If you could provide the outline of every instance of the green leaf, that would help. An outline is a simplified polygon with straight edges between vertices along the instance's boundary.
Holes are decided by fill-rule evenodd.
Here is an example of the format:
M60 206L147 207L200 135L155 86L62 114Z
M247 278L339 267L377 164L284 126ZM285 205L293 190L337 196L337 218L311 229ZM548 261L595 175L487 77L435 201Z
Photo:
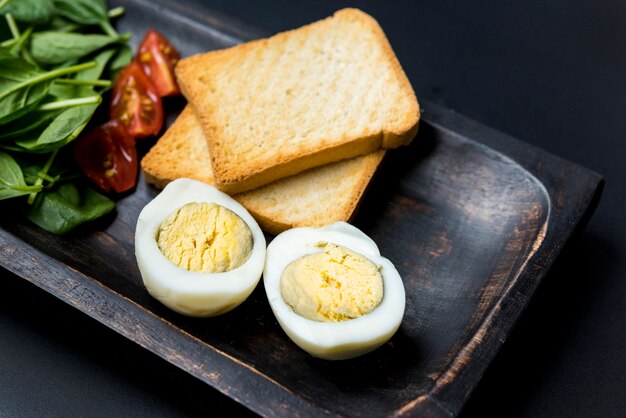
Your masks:
M53 0L57 13L77 23L88 25L93 25L108 20L107 7L103 0Z
M26 183L21 169L17 162L8 154L0 151L0 200L29 194L34 191L40 191L41 187L28 186Z
M134 56L131 47L127 44L123 44L119 49L109 64L109 71L111 75L111 79L114 80L121 69L129 64L132 60Z
M18 82L30 76L41 73L41 71L14 53L10 48L4 47L0 47L0 75L4 76L0 80L0 93L5 87L5 83L12 82Z
M28 209L26 216L38 226L52 233L63 234L86 222L94 220L112 211L115 207L115 203L103 195L90 188L84 188L80 189L72 183L65 183L48 191L40 192L35 204Z
M51 82L50 80L44 80L33 85L27 82L44 73L21 58L12 54L10 50L6 48L0 48L0 124L6 123L19 117L36 106L46 95Z
M62 68L46 72L40 71L22 59L14 56L4 48L0 48L0 94L0 126L20 117L27 112L37 107L46 95L54 78L89 68L96 64L92 62L80 64L75 66Z
M21 154L16 154L15 158L19 165L22 170L23 175L25 180L28 184L33 184L38 181L39 177L39 173L42 172L46 164L47 159L50 158L46 155L40 154L29 154L23 153Z
M30 112L2 127L2 131L0 133L0 141L23 138L27 135L32 135L35 131L40 132L44 126L45 126L60 112L42 112L36 111L34 112ZM37 137L41 133L36 133Z
M36 139L25 139L14 141L17 145L28 151L40 153L53 151L69 143L77 137L87 124L97 108L98 104L92 104L68 108L60 113Z
M28 85L12 93L1 99L0 106L0 125L10 122L22 116L28 112L36 108L38 105L46 95L51 81L47 81L33 85ZM2 76L0 73L0 84Z
M105 35L95 34L86 34L46 31L42 32L33 33L31 37L30 52L33 58L39 63L53 65L60 64L77 60L110 44L117 43L125 40L126 38L113 37Z
M27 184L34 184L41 179L42 174L46 176L46 185L43 187L51 187L51 181L53 183L61 179L66 180L74 178L80 178L82 173L78 171L75 165L73 157L71 152L58 152L49 167L48 164L50 161L50 154L44 154L21 153L14 156L21 168L24 178Z
M55 16L47 22L46 28L53 31L72 32L76 31L78 29L83 29L83 27L69 20L57 15Z
M18 56L18 55L22 50L23 46L29 38L31 35L33 29L32 26L28 28L25 31L20 34L19 38L15 39L14 38L14 43L12 43L10 47L10 51L13 55Z
M43 24L50 20L54 14L54 6L51 0L11 0L9 4L4 8L2 9L2 13L11 13L16 20L23 22L37 24Z
M116 48L110 48L104 50L96 55L93 60L97 64L92 68L76 73L75 78L78 80L85 80L92 81L100 79L112 57L116 54ZM125 45L120 48L123 48L128 45Z
M64 84L54 83L49 89L49 95L54 96L55 100L59 99L61 100L65 100L74 98L85 97L97 94L90 86L85 86Z
M116 48L110 48L104 50L93 57L92 61L96 64L94 67L75 73L74 79L82 81L98 81L106 68L109 61L116 52ZM67 99L91 96L97 94L91 86L72 85L56 83L50 87L49 93L59 99Z

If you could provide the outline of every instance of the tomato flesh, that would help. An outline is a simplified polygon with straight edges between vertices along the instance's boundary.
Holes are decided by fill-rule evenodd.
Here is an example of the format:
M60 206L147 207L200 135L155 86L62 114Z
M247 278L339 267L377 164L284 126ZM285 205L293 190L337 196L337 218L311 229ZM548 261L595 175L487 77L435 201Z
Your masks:
M103 190L107 192L112 190L116 192L124 192L133 188L136 184L138 168L138 161L134 138L129 135L125 128L119 120L112 120L82 136L76 141L74 149L74 156L85 175Z
M122 69L113 86L110 107L110 121L81 136L76 142L74 149L74 156L85 175L105 191L125 192L135 187L137 179L138 163L135 139L159 134L163 126L163 108L161 97L179 94L180 90L175 78L174 68L180 57L179 53L166 38L155 30L149 30L140 44L137 55L131 63Z
M180 94L180 90L175 78L174 68L180 57L179 53L165 37L155 30L152 29L147 32L138 49L137 58L145 73L154 85L157 94L162 97Z
M136 60L121 70L115 82L112 93L110 112L111 119L118 119L133 138L140 138L158 134L163 126L163 108L161 100L154 87Z

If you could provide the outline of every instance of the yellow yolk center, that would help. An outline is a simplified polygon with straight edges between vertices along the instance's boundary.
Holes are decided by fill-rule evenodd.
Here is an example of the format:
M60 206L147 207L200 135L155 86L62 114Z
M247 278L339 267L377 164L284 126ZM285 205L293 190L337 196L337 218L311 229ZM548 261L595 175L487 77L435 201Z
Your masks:
M243 264L251 254L253 246L253 238L250 228L240 217L230 210L214 203L197 203L193 202L185 205L169 215L161 225L156 238L159 249L172 262L185 269L196 272L211 273L223 272L235 269Z
M381 302L383 295L383 280L380 272L380 268L365 257L342 246L331 244L325 246L324 251L304 256L288 265L281 277L280 289L283 299L299 315L312 320L324 322L338 322L356 318L369 312Z

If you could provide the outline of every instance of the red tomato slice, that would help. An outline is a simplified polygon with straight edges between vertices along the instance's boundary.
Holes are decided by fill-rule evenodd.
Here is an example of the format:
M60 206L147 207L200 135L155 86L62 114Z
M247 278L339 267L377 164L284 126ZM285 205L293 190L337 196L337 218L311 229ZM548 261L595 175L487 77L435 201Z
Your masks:
M82 136L76 141L74 149L74 156L83 172L104 191L108 192L112 189L117 192L122 192L132 189L136 183L138 168L138 162L135 141L128 133L119 120L112 120Z
M179 53L172 45L169 40L155 30L152 29L147 32L138 49L137 58L145 73L152 82L158 95L162 97L179 94L180 90L175 78L174 68L180 57Z
M139 138L159 134L163 124L163 109L161 100L152 84L137 61L133 61L121 70L115 82L112 93L110 112L111 119L118 119L132 137Z

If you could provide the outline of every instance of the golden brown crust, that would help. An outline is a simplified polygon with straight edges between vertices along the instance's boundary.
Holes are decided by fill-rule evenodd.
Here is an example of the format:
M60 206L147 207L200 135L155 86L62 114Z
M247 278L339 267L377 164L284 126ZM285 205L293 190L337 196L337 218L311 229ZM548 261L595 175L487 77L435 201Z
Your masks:
M171 126L143 158L140 163L147 182L161 188L174 179L183 177L190 178L210 184L214 184L214 180L210 157L208 153L207 145L202 130L197 121L191 107L187 106ZM201 138L201 140L193 140L193 138Z
M350 19L355 19L363 21L372 29L384 51L385 55L393 69L396 82L400 84L405 95L411 97L410 106L407 110L402 120L394 126L384 130L381 147L387 149L391 149L410 144L416 135L420 118L420 110L417 98L409 80L404 71L387 37L378 22L371 16L358 9L352 8L347 8L337 11L333 16L338 17L344 16Z
M356 9L346 9L336 12L333 16L297 29L281 33L269 38L238 45L227 49L206 53L181 60L175 71L183 92L199 117L208 140L216 186L229 193L240 193L317 166L369 153L381 148L393 148L409 143L415 135L419 118L419 107L412 88L382 29L372 17ZM224 105L229 115L241 110L242 127L272 119L268 124L274 123L279 128L284 120L289 120L289 105L295 103L305 109L313 103L287 97L284 108L277 105L278 114L265 114L261 110L238 109L236 100L231 98L239 95L244 103L251 95L262 96L269 90L279 103L279 95L289 87L280 83L291 76L290 71L296 71L296 63L291 70L286 66L272 67L289 42L300 42L298 51L316 49L316 42L310 43L310 38L330 31L346 31L350 37L362 33L369 47L370 37L375 39L373 47L381 51L368 68L389 68L388 80L401 95L397 109L392 109L393 115L381 126L377 120L372 125L367 123L367 112L357 109L358 117L340 114L349 110L341 106L328 106L320 98L320 105L303 117L304 123L299 121L300 114L296 113L293 121L282 130L275 129L276 139L262 131L257 137L240 131L230 132L228 123L220 116ZM326 123L323 128L329 128L326 139L321 135L311 136L312 140L292 141L290 136L278 136L280 132L292 132L299 138L298 130L327 110L337 111L336 124ZM249 87L243 77L223 86L232 69L246 68L244 74L253 74L270 84L265 91ZM269 141L276 144L276 148L252 157L247 156L256 139L265 147ZM260 64L259 56L269 49L272 55L267 66ZM353 127L336 132L330 129L335 125L350 123L360 129ZM345 42L342 36L330 35L331 44ZM319 94L332 96L332 89L326 88ZM352 74L345 70L350 78L358 78L361 73ZM351 96L363 94L363 92L349 90ZM279 77L269 77L276 71L280 71ZM363 77L372 77L367 70ZM225 100L232 100L232 105L225 104ZM330 73L339 71L333 67Z
M267 185L260 188L232 196L246 207L265 231L276 234L293 227L302 226L322 226L335 221L348 221L354 214L372 177L384 156L384 150L378 152L312 169ZM184 177L195 179L214 185L209 150L201 127L191 107L187 106L172 125L157 142L141 161L141 166L147 182L161 188L174 179Z

